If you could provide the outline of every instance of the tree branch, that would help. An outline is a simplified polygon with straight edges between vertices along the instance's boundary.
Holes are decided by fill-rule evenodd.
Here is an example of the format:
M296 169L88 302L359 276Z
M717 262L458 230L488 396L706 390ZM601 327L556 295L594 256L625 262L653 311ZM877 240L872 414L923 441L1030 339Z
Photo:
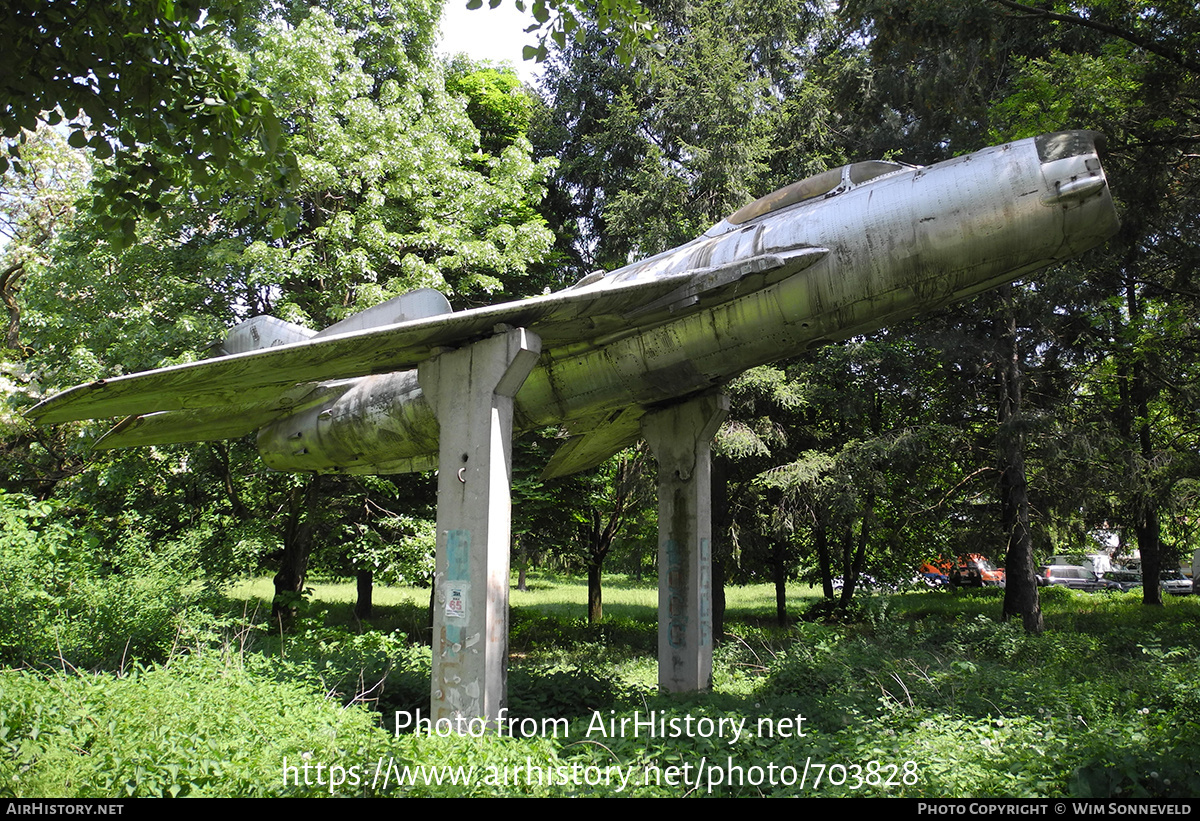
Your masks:
M1063 14L1028 6L1014 0L992 0L998 4L1036 18L1047 19L1092 29L1119 38L1191 71L1200 73L1200 64L1169 48L1135 33L1075 15Z

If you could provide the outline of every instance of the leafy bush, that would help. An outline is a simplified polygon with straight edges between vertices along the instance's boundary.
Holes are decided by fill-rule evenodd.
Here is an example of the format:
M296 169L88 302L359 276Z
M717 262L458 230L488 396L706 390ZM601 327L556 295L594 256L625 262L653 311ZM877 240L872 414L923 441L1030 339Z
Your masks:
M436 545L436 525L432 520L404 515L394 515L385 518L371 526L361 523L348 526L345 538L351 560L356 568L370 570L376 582L394 586L408 585L427 586L433 574Z
M0 645L0 660L9 665L49 665L54 667L115 668L134 659L164 659L176 640L177 630L194 599L183 593L185 577L181 576L171 544L155 553L134 540L123 550L100 562L96 554L96 541L86 532L74 532L55 504L0 492Z
M512 670L508 678L509 701L513 714L538 718L572 717L588 715L595 711L604 711L634 699L637 689L623 683L602 671L583 669L577 667L555 668L539 670L522 667Z
M280 636L259 624L191 609L165 664L125 663L124 675L19 670L0 672L0 791L15 795L325 795L330 785L283 780L283 763L388 761L400 766L502 768L526 765L658 768L731 762L747 772L811 761L828 765L909 767L910 781L866 784L834 777L817 787L723 780L698 791L716 796L813 795L1180 797L1200 791L1194 762L1200 753L1200 654L1194 642L1200 599L1169 600L1164 608L1144 608L1134 599L1068 593L1044 604L1048 632L1035 636L997 619L998 601L931 593L875 597L852 624L801 623L790 629L757 626L758 603L726 615L732 632L715 653L716 692L673 696L654 692L653 622L620 621L593 627L562 600L513 612L514 652L509 675L509 716L569 720L569 736L520 738L441 738L391 732L394 711L427 711L430 651L395 631L355 631L330 625L314 607L293 636ZM333 791L340 795L682 795L688 788L659 782L619 790L615 784L484 783L345 784ZM645 720L650 713L670 719L745 720L746 732L736 739L692 732L670 737L624 734L587 736L592 721ZM10 544L33 531L48 545L58 540L53 510L26 515L4 532ZM770 731L773 724L803 716L805 734ZM95 647L109 641L80 628L79 643ZM149 624L148 606L133 596L132 613ZM113 624L93 615L88 630Z
M59 674L47 677L28 671L0 671L0 793L16 796L87 797L329 795L329 784L284 783L284 762L300 764L309 760L346 763L371 760L388 740L373 714L316 697L300 684L277 681L262 659L209 652L172 659L170 666L132 667L124 676ZM363 789L347 789L342 792L362 794Z

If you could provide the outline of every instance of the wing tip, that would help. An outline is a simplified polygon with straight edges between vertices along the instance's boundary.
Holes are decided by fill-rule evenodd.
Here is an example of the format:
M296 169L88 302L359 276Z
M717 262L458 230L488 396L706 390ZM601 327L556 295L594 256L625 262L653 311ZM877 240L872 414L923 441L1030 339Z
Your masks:
M108 383L107 379L100 379L78 385L59 392L41 401L22 413L23 417L36 426L83 420L89 418L86 411L80 413L72 408L72 404L84 395L103 388Z

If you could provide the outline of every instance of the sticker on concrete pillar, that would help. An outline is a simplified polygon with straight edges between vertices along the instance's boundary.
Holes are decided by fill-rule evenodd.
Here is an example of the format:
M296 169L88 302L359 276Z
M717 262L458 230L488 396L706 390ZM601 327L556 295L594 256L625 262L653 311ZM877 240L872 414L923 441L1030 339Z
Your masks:
M470 586L466 583L450 583L445 600L445 615L447 619L463 622L469 619Z
M665 543L667 559L668 617L667 635L669 644L673 649L680 650L687 647L687 631L689 622L688 589L684 555L679 542L669 538Z

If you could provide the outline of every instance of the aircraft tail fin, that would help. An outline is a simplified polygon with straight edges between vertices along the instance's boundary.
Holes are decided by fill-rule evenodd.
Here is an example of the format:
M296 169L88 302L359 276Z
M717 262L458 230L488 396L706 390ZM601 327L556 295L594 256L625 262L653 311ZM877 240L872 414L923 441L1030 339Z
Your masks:
M267 315L261 315L245 321L232 328L224 339L210 347L210 352L213 357L227 356L287 344L306 341L314 336L316 332L298 325Z
M314 338L321 338L443 315L454 312L446 296L435 289L424 288L408 292L354 314L314 334Z
M446 297L437 290L425 288L408 292L354 314L319 331L315 331L268 315L254 317L235 326L222 341L211 346L210 351L214 357L227 356L352 332L451 313L452 309Z

